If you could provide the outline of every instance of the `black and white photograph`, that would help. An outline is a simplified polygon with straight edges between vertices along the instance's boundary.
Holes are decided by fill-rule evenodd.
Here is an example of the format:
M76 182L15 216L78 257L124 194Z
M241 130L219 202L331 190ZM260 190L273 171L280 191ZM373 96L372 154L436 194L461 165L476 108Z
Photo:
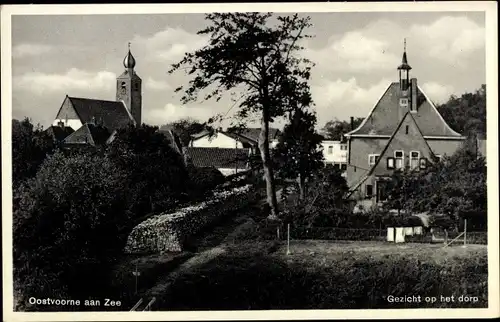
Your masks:
M493 317L499 315L498 240L498 121L497 2L461 2L420 3L317 3L66 5L2 5L2 194L4 321L21 321L166 319L185 320L260 318L272 319L362 317Z

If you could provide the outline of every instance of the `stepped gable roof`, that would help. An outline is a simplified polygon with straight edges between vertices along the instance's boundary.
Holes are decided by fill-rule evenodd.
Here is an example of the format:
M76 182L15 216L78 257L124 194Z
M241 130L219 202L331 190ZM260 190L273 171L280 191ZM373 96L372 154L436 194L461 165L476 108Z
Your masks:
M75 131L70 127L64 126L50 126L44 131L48 134L57 142L61 142L67 137Z
M102 125L112 131L117 129L126 127L130 124L136 124L133 118L126 107L123 102L101 100L84 98L71 97L67 96L83 124L93 122Z
M345 135L347 137L354 137L358 136L369 137L384 137L389 138L399 124L399 109L400 87L398 82L392 82L387 88L367 116L359 126ZM449 126L438 111L435 105L426 95L421 88L417 86L417 113L411 113L424 137L434 138L463 139L463 137Z
M68 145L83 145L87 144L92 146L101 145L105 144L111 135L108 129L102 126L89 123L85 123L84 125L67 137L63 142Z
M227 168L235 168L242 169L247 168L247 164L249 157L250 149L222 148L187 147L189 148L185 148L185 152L195 167L204 167Z

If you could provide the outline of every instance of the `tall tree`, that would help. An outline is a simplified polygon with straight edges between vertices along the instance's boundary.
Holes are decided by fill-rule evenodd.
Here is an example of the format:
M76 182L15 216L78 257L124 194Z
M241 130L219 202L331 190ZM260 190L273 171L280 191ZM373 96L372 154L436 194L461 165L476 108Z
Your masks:
M278 219L278 211L273 168L271 163L269 143L269 124L275 120L300 107L312 104L308 82L313 64L308 60L297 55L303 48L299 45L301 40L309 36L303 33L310 25L310 17L301 17L297 14L289 16L274 16L270 13L245 12L247 13L213 13L205 15L209 26L197 33L201 35L210 35L208 44L200 49L186 54L180 62L172 65L171 72L181 69L194 76L185 90L182 86L176 90L185 92L181 99L185 103L197 99L200 91L208 90L205 100L215 98L218 102L226 92L241 96L234 103L239 105L235 119L243 120L255 113L260 113L261 131L259 139L259 147L266 181L267 199L271 211L270 218ZM222 115L217 115L214 120L221 119Z
M51 137L44 131L40 125L35 126L31 122L29 118L25 118L23 121L16 120L12 120L12 166L13 184L15 186L23 180L34 176L48 154L52 153L56 147Z
M290 123L285 126L277 146L273 153L279 166L278 175L287 178L297 179L299 186L299 198L304 201L305 193L305 181L317 170L323 167L323 154L320 148L321 146L322 136L315 132L316 115L307 111L300 109L293 113Z
M464 93L461 97L451 96L447 102L437 107L442 116L453 129L466 136L477 136L480 138L486 138L486 85L482 85L481 88L472 93Z
M353 119L353 124L347 121L340 121L336 119L334 120L328 121L322 129L322 133L326 139L333 140L341 140L344 134L349 132L353 129L357 128L360 125L364 118L358 117Z

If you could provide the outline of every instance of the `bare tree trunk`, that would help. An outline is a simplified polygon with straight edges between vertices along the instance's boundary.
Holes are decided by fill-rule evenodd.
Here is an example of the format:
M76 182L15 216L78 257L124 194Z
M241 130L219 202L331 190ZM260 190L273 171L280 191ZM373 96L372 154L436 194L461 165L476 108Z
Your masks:
M271 212L268 218L274 220L278 220L278 205L275 188L274 179L274 175L271 163L269 144L269 120L265 111L261 123L261 130L259 138L259 147L262 160L263 163L264 175L266 182L267 202L270 207Z
M298 178L299 192L299 199L303 201L305 198L305 179L303 175L301 174L300 173Z

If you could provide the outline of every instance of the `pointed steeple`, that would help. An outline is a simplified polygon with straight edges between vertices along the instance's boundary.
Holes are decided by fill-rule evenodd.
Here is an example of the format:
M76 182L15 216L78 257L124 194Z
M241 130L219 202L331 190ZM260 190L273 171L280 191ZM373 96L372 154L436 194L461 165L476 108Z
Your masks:
M402 64L398 66L397 70L410 70L412 69L410 65L408 63L406 51L406 37L404 40L404 50L402 60Z
M135 67L136 63L135 59L131 53L130 48L131 43L129 41L128 46L128 53L124 59L123 64L126 69L132 69Z

